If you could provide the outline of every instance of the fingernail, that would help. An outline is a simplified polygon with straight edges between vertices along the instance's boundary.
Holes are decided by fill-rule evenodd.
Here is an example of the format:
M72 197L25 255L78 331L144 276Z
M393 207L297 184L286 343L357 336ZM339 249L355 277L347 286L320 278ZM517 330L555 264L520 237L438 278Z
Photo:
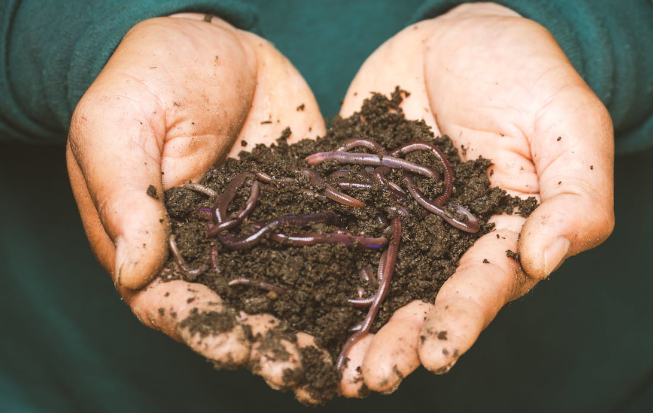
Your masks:
M544 270L547 277L553 272L560 267L569 251L570 247L570 243L568 239L564 237L558 237L553 241L545 251L544 256Z

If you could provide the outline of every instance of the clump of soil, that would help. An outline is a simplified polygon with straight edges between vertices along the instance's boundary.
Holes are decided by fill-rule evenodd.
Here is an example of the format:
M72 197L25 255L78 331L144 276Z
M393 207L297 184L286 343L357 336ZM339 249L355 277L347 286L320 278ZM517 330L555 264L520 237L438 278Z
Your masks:
M300 215L333 210L341 219L338 227L354 235L381 236L394 216L386 207L401 206L409 212L409 218L402 218L401 242L391 288L370 331L375 332L386 323L394 311L414 300L433 302L440 287L454 272L462 255L479 237L493 229L486 221L494 214L516 212L526 216L535 208L536 203L512 197L499 188L491 188L487 173L492 161L482 158L461 163L456 149L447 137L435 137L424 121L406 121L399 105L405 92L396 89L390 99L378 93L364 102L361 111L346 119L336 118L325 136L316 140L305 140L289 146L286 140L292 134L289 129L271 146L258 145L249 152L240 152L240 160L229 159L221 166L208 172L200 183L220 193L239 172L264 172L275 177L294 177L294 183L262 183L261 197L256 208L240 227L230 231L239 237L255 231L255 222L266 222L283 215ZM170 258L162 274L164 279L181 278L206 285L215 291L234 308L251 314L270 313L282 320L289 329L313 334L318 344L336 358L351 333L347 330L364 319L368 309L354 309L346 300L358 297L360 287L364 288L366 297L374 295L375 287L362 280L360 272L369 267L375 274L382 251L323 244L301 247L286 245L267 239L250 249L232 252L214 238L206 238L208 219L199 209L213 207L215 200L189 189L173 188L165 192L165 202L180 252L192 267L211 263L211 248L217 248L217 262L199 277L189 277L180 272L174 258ZM304 158L314 153L331 151L352 138L373 139L389 150L413 141L431 142L443 150L454 170L454 190L451 200L467 208L482 223L478 234L470 234L455 228L438 216L426 211L409 196L407 201L399 201L378 187L344 191L367 204L365 208L354 208L306 194L303 189L319 192L324 187L314 187L307 177L297 171L306 167ZM320 353L307 350L302 353L306 381L317 399L325 400L335 395L339 376L333 367L321 361ZM244 277L269 282L287 289L285 294L278 294L253 287L228 285L229 279ZM442 174L442 166L430 152L416 151L404 157L409 160L432 168ZM419 188L432 200L442 191L442 183L429 179L416 178ZM364 172L364 166L344 166L329 161L312 166L324 177L330 173L344 168ZM318 223L302 229L284 228L284 233L334 233L336 227ZM232 213L242 209L250 194L249 185L243 185L227 212ZM386 178L402 186L402 171L394 169ZM204 331L199 325L195 330Z

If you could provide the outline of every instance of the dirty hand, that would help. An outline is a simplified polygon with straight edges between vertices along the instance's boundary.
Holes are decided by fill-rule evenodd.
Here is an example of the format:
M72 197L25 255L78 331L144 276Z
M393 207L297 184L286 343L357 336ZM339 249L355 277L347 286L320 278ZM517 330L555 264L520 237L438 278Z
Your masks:
M394 390L402 379L421 364L437 374L447 372L468 349L505 304L523 295L558 268L566 258L597 246L608 237L614 225L613 204L613 131L610 117L605 108L574 69L550 33L538 24L496 4L483 3L460 6L435 19L421 22L404 30L382 45L364 64L349 89L340 114L349 117L371 92L388 92L398 85L412 94L401 105L408 119L425 119L436 134L448 134L458 148L466 148L462 159L488 158L495 164L489 172L492 184L503 188L514 196L539 198L541 204L528 219L517 216L493 216L496 230L480 238L462 258L455 274L444 284L433 305L416 301L400 309L376 335L367 337L354 347L341 386L342 394L355 397L363 383L371 390L386 392ZM521 253L521 264L505 255L508 249Z
M200 14L185 14L148 20L138 24L127 34L101 73L78 104L72 120L67 149L67 160L71 183L85 229L96 257L112 276L116 286L136 315L143 323L185 343L220 367L248 366L274 387L283 387L282 371L300 366L298 347L312 345L312 337L299 333L297 342L281 341L292 356L286 361L270 361L255 339L252 343L244 332L250 327L254 337L278 323L267 315L248 316L229 309L216 294L205 286L178 281L166 283L153 280L168 255L167 240L169 233L162 191L189 181L198 181L212 165L238 153L244 139L252 147L259 142L273 142L288 125L292 130L291 141L324 134L325 126L312 93L295 68L266 41L252 34L238 30L215 17L208 22ZM232 327L228 332L204 336L180 323L189 316L227 319ZM299 399L311 403L311 396L298 384L294 389ZM295 110L303 102L304 111ZM261 124L271 118L274 123Z

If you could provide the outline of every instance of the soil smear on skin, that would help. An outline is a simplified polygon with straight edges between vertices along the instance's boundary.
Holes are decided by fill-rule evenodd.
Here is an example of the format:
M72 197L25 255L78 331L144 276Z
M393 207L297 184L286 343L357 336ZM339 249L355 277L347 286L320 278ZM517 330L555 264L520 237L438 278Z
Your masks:
M378 237L387 232L390 220L398 214L387 208L402 207L409 213L408 217L401 216L402 230L396 266L389 291L370 331L377 332L396 310L414 300L433 302L440 287L454 272L463 253L481 236L494 229L487 221L493 214L512 213L528 216L537 205L535 199L523 200L509 196L503 189L491 188L487 173L492 161L483 158L461 162L457 150L447 137L434 137L430 128L422 121L405 120L400 104L406 93L397 88L390 98L378 93L366 100L360 111L348 118L335 118L325 136L314 140L304 140L292 145L286 144L291 132L288 128L274 145L259 145L207 173L199 183L220 193L240 172L263 172L277 178L286 177L295 178L292 182L261 183L260 198L256 207L239 227L228 230L234 237L252 234L263 223L284 215L301 215L333 210L339 217L338 225L314 224L303 228L287 227L276 230L286 234L333 233L339 230L355 235ZM350 329L364 319L369 310L353 308L347 299L373 296L377 285L362 278L361 271L375 274L383 248L375 250L337 245L294 246L274 241L268 237L252 248L239 251L228 250L217 238L207 238L207 208L214 207L215 199L190 189L176 187L165 192L165 202L180 253L192 268L209 267L203 274L194 277L184 272L171 254L161 275L164 280L183 279L210 287L232 307L250 314L269 313L281 320L277 335L292 341L294 335L287 332L304 331L314 336L318 345L328 351L335 360L351 334ZM314 153L332 151L352 138L372 139L390 151L413 140L433 143L445 153L454 170L454 189L451 201L464 206L480 221L480 231L474 235L455 228L440 217L427 211L409 196L403 202L391 196L379 185L342 191L365 203L365 208L353 208L313 194L324 190L323 186L313 186L308 177L298 171L307 166L303 159ZM312 397L323 402L335 396L340 376L333 365L325 362L319 351L311 347L301 350L302 371L286 371L288 383L304 383ZM366 174L365 166L341 165L334 162L322 162L312 167L324 177L335 171L347 169L353 174ZM281 294L255 287L241 285L229 286L228 281L240 277L265 281L284 288L286 292ZM441 163L429 151L414 151L403 158L443 172ZM432 200L442 191L442 182L435 179L416 177L418 187ZM232 215L243 209L250 194L251 183L240 187L227 212ZM398 184L406 191L401 170L393 169L385 178ZM271 346L275 345L269 337L252 337ZM355 148L354 152L371 152L364 148ZM202 326L194 326L195 331L206 331Z

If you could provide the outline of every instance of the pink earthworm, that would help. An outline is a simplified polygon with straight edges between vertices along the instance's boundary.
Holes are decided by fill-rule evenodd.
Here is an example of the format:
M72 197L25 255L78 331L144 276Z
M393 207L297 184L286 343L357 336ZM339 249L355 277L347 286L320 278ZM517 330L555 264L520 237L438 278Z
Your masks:
M376 284L378 281L377 277L374 275L370 267L365 267L359 271L359 273L362 279L366 282L372 287L376 286Z
M384 275L386 264L386 258L382 255L380 259L376 276L373 275L373 272L370 271L371 276L369 281L374 281L377 285L382 282ZM373 302L376 294L367 298L349 299L348 302L355 308L368 308Z
M179 251L178 247L176 243L176 238L173 233L168 239L169 248L176 260L178 265L189 280L193 280L206 271L210 267L206 264L202 264L196 268L191 268L185 260Z
M368 139L357 138L346 141L343 145L336 149L336 151L341 152L346 152L357 147L364 147L368 149L373 150L382 155L386 155L387 151L384 147L375 141Z
M193 191L201 193L210 197L213 198L217 196L217 192L210 188L200 184L194 183L187 183L182 186L182 187L186 189L193 190Z
M415 173L431 178L440 179L440 175L434 170L425 166L421 165L396 157L371 154L361 153L353 153L332 151L334 152L324 152L313 154L305 158L307 165L313 165L327 161L334 161L343 164L352 164L376 166L386 166L392 168L396 168Z
M228 220L226 216L228 207L235 197L238 190L248 178L253 178L254 174L248 172L244 172L237 175L227 186L221 195L216 200L213 211L215 216L216 224L220 224Z
M254 172L254 176L262 182L267 183L292 183L297 181L293 178L283 177L279 178L272 176L264 172L258 171L259 172Z
M424 142L411 142L396 149L391 152L392 156L404 155L414 151L422 150L429 151L435 155L443 166L444 172L444 176L443 180L444 186L444 190L442 194L435 199L432 203L439 206L446 204L452 194L453 188L453 170L445 155L440 148L430 143Z
M340 180L335 182L336 185L343 189L371 189L373 186L373 184L368 182L349 180Z
M336 369L340 371L351 348L355 344L368 333L384 299L387 294L394 271L400 242L401 230L401 221L397 218L392 219L392 238L390 241L388 249L382 253L381 262L384 262L383 277L375 294L369 308L368 313L362 323L361 328L352 334L346 342L341 351L336 362Z
M272 220L263 226L259 228L252 234L242 237L235 237L229 234L218 234L218 238L223 245L228 248L234 250L241 250L249 248L259 243L263 236L269 232L280 227L288 225L302 227L312 223L331 223L337 220L337 216L332 210L320 213L304 215L285 215Z
M388 181L384 176L392 170L386 166L381 166L374 169L373 175L376 181L385 187L389 194L396 199L406 201L407 197L404 191L397 185L392 182Z
M455 227L469 233L474 233L478 232L480 228L480 224L477 218L472 215L470 211L458 204L454 203L449 203L457 208L456 212L465 216L466 220L461 220L451 216L440 206L428 200L418 188L413 178L409 176L405 176L404 179L410 193L417 202L423 207L429 211L438 215L450 224Z
M216 272L220 272L220 269L218 263L218 250L217 248L214 244L211 248L210 255L210 260L211 266Z
M267 282L260 280L255 280L247 278L241 277L239 278L233 279L228 282L229 286L241 285L250 286L262 289L273 292L279 295L282 295L286 293L286 288Z
M237 213L236 218L229 220L223 221L209 228L207 235L209 237L213 237L223 231L234 227L241 223L254 209L259 198L260 194L260 185L257 180L252 183L250 195L243 209ZM215 216L225 217L221 212ZM220 209L219 206L216 210ZM227 207L225 206L225 212Z
M310 168L305 168L301 171L310 178L312 185L317 186L324 185L325 189L321 192L328 198L347 206L358 208L364 208L365 204L357 199L338 191L329 184L323 181L323 179L318 172Z

